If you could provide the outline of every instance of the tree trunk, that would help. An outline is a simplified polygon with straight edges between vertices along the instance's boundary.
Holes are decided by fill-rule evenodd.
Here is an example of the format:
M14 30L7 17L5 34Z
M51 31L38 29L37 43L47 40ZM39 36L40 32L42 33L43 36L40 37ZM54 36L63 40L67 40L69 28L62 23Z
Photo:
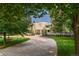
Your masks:
M6 46L6 32L3 33L4 39L4 46Z
M79 13L76 13L74 16L73 23L74 27L73 27L75 39L75 51L77 56L79 56Z

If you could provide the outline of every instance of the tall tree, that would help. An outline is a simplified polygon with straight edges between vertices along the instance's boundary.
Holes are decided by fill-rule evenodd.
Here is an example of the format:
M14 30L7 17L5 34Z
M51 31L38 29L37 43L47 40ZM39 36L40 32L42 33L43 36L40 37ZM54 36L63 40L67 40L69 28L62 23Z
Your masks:
M79 4L74 4L73 6L74 10L73 19L73 28L75 39L76 52L76 55L79 56L79 11L78 13L79 9Z
M6 35L9 34L20 34L23 35L21 34L27 31L28 24L29 24L27 20L26 21L25 10L25 4L0 4L0 31L3 35L4 37L4 45L6 45Z

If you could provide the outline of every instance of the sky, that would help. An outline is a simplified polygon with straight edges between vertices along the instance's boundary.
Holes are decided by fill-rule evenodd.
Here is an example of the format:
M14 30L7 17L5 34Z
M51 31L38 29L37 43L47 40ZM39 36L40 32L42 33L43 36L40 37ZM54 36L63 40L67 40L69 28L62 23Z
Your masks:
M32 17L32 23L37 22L46 22L50 23L51 21L51 19L49 15L44 15L44 16L40 18L36 18Z

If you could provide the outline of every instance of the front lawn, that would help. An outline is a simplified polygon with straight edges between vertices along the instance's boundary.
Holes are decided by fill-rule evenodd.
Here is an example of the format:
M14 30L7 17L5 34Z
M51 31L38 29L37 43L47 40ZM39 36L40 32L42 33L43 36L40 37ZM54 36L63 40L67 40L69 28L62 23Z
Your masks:
M48 36L56 40L58 48L58 55L61 56L71 56L75 55L75 45L73 37L69 37L61 36L62 37L58 36Z
M6 47L7 47L20 43L24 42L29 40L29 38L25 38L21 37L20 38L14 37L12 37L10 42L7 42ZM3 38L1 36L0 38L0 48L4 48L3 42Z

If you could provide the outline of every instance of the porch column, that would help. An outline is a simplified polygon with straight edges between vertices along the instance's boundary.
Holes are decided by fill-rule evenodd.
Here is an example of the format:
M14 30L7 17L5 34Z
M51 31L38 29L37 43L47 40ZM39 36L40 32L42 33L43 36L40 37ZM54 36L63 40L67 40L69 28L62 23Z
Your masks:
M40 30L40 34L42 37L42 30Z

